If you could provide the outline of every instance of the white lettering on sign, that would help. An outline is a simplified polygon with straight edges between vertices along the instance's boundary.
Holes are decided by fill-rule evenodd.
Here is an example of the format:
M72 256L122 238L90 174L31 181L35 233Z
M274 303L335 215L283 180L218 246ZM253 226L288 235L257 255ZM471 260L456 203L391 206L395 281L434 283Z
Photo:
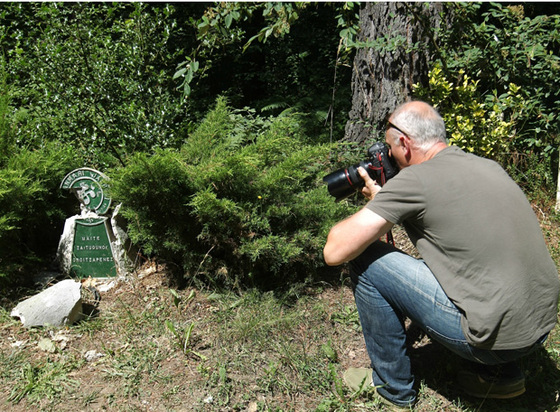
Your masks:
M109 262L113 262L113 261L112 257L76 257L72 260L76 263L96 263Z
M106 245L84 245L86 246L80 245L76 245L75 250L78 251L82 251L101 250L109 250L108 245L104 244Z
M81 239L83 241L93 241L93 242L97 241L101 241L101 237L99 236L82 236Z

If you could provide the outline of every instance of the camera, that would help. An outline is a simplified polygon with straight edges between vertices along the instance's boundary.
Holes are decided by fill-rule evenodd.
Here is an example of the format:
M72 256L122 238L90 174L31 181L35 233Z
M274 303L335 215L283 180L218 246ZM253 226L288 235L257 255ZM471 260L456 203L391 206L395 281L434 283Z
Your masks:
M375 180L381 186L398 173L398 169L389 155L388 149L386 145L380 142L375 142L368 150L369 159L347 168L338 170L331 173L324 177L322 180L328 184L328 190L331 195L335 197L337 202L346 198L362 188L366 184L357 171L359 166L363 167L367 172L371 178Z

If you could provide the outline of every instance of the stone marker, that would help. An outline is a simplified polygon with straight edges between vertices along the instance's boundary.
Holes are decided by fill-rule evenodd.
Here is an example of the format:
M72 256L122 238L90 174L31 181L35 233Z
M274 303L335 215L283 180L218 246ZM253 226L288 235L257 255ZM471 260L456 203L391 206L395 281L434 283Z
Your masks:
M67 271L71 276L84 277L112 277L117 276L116 263L113 257L112 246L109 237L108 218L94 215L90 217L70 218L71 225L71 231L73 232L71 250L71 264Z
M64 228L59 244L57 255L57 259L64 274L80 278L92 277L97 278L107 278L125 274L133 270L133 261L131 257L135 252L124 230L119 226L117 218L120 205L116 207L111 218L103 215L109 212L111 204L111 199L107 197L104 191L107 187L107 176L93 169L87 168L81 168L73 171L66 175L61 184L61 188L73 191L80 202L81 214L67 219Z
M45 326L64 326L72 324L81 318L82 314L81 283L70 279L62 281L34 296L19 303L11 312L11 316L19 318L24 327Z

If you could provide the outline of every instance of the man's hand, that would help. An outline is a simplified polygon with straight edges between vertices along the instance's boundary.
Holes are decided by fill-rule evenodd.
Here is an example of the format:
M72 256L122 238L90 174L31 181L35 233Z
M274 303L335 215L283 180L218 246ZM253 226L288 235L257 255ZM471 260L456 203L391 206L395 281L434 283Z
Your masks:
M360 175L365 182L365 186L362 188L361 192L368 200L372 200L375 196L381 189L381 185L380 187L375 180L374 181L362 166L358 167L358 171Z

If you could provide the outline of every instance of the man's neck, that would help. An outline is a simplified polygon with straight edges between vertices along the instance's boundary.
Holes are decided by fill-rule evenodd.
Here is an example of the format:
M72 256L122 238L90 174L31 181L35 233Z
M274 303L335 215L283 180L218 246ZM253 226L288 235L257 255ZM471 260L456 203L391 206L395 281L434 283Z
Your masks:
M448 146L446 143L442 142L438 142L432 146L422 154L419 157L419 161L416 163L421 163L423 162L431 159Z

